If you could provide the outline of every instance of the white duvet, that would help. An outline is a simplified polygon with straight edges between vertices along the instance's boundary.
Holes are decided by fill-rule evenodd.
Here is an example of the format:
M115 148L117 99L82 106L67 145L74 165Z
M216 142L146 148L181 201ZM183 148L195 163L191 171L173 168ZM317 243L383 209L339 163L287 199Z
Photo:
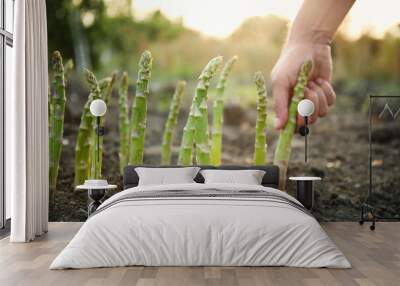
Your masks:
M49 269L105 267L136 265L157 266L278 266L351 268L350 264L313 217L288 204L254 198L199 198L195 197L177 198L157 198L116 202L120 198L134 192L177 190L199 190L212 189L220 191L229 190L261 190L274 195L279 195L296 202L292 197L278 190L255 185L210 184L192 184L135 187L118 193L103 203L99 209L104 209L86 221L77 234L52 263Z

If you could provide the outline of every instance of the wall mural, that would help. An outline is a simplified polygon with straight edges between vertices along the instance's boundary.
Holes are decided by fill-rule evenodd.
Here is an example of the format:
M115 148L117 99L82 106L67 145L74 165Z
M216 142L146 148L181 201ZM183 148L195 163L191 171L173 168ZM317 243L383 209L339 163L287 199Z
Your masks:
M186 27L183 21L171 19L159 11L153 11L138 18L130 1L118 1L119 5L110 5L116 1L77 1L61 0L47 2L49 59L49 80L51 87L49 95L50 183L50 221L84 221L87 217L87 192L76 190L75 186L81 184L88 178L99 175L119 187L108 192L107 197L122 189L122 169L128 164L164 165L191 164L236 165L279 164L288 176L315 176L323 178L321 182L316 182L315 214L319 220L359 220L361 206L368 194L369 178L368 94L378 90L384 94L400 94L400 63L388 52L400 50L398 33L388 33L380 39L366 33L358 40L348 39L339 32L333 44L333 84L338 99L327 116L309 126L308 147L308 161L304 162L304 138L297 133L292 123L286 128L292 131L283 137L274 127L275 114L270 82L270 73L279 56L287 35L288 19L272 16L247 18L231 35L224 38L214 38ZM382 100L373 111L374 139L373 176L380 216L396 216L396 193L400 183L396 180L400 130L396 124L400 119L400 103L390 100ZM99 127L105 134L97 139L96 120L91 113L90 105L96 98L107 102L107 113L100 118ZM292 195L296 189L296 182L286 181L286 189ZM307 83L307 77L296 90L302 90Z

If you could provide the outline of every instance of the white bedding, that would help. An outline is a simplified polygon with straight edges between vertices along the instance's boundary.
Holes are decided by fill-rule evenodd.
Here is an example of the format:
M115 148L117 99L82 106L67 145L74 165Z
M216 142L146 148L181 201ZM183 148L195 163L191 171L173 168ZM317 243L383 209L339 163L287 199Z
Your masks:
M350 264L313 217L290 205L277 201L258 198L212 197L153 198L147 199L117 201L123 197L143 191L196 190L205 192L209 189L221 191L260 190L274 196L280 196L298 203L294 198L278 190L261 186L232 184L192 184L135 187L116 194L101 205L98 213L88 219L68 245L51 264L50 269L108 267L134 265L157 266L203 266L207 265L222 266L281 266L351 268Z

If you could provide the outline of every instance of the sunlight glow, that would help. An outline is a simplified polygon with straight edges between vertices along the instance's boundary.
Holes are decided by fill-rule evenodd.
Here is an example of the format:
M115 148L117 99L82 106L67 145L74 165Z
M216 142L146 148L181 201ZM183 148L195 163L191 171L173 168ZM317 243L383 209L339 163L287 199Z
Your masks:
M303 0L282 0L278 1L266 0L205 0L201 1L193 0L134 0L134 10L137 17L143 17L152 11L159 9L167 16L172 19L176 19L181 18L185 26L201 32L209 36L221 38L229 36L245 19L255 16L261 16L273 14L293 20ZM400 0L387 0L383 1L369 0L358 0L350 12L344 32L353 38L357 37L363 32L369 30L374 36L381 37L387 29L400 22Z

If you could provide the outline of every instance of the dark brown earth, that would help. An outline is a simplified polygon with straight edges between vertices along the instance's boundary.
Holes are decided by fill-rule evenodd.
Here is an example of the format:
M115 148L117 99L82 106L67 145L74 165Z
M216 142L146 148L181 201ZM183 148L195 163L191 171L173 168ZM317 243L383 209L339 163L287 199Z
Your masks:
M304 138L296 135L293 146L289 175L313 175L322 177L323 181L316 186L315 216L324 221L359 220L360 204L365 200L368 190L368 119L366 112L361 111L361 106L349 106L347 100L339 98L338 103L326 118L321 119L311 127L309 141L309 163L304 165ZM370 202L378 205L377 214L383 217L399 217L400 205L400 166L398 162L400 151L400 132L394 132L384 127L376 132L377 141L374 148L378 159L374 160L374 172L376 172L374 188L376 194ZM86 217L87 193L74 190L73 184L74 166L74 149L80 110L67 111L64 144L60 166L60 172L56 194L50 201L50 221L84 221ZM246 110L236 105L228 105L226 109L223 144L223 164L237 164L250 165L252 161L254 139L255 107L250 107ZM117 113L115 97L107 115L107 132L105 136L104 168L103 175L110 183L118 184L121 191L122 178L119 173L118 152ZM146 134L145 164L158 165L160 160L160 147L163 125L168 112L160 111L160 107L151 102ZM269 132L268 137L268 158L272 159L277 136L276 132ZM178 130L181 130L187 115L181 111ZM288 181L288 192L294 194L295 184ZM181 133L176 135L175 145L179 146Z

